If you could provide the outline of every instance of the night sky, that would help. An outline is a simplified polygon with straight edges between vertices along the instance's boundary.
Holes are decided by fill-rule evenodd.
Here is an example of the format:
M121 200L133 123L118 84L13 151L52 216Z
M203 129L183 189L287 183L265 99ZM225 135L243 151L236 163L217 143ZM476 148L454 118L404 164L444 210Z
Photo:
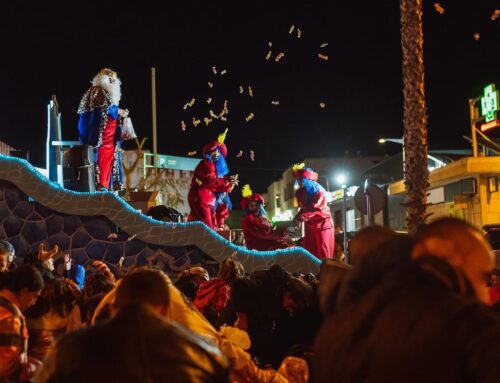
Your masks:
M289 165L306 157L343 156L347 150L352 155L380 155L400 151L396 144L379 145L376 140L381 136L392 137L402 136L402 89L399 6L396 0L274 2L270 1L161 1L122 2L104 1L43 1L2 0L0 10L1 62L0 139L15 147L30 149L32 163L38 166L42 162L46 129L46 105L52 94L57 94L62 114L63 139L77 140L77 106L92 77L102 67L114 68L122 81L122 106L129 109L139 137L147 136L151 147L150 67L155 65L157 72L158 115L158 153L186 156L189 151L198 150L228 126L229 165L233 173L239 172L241 183L251 182L254 190L261 191ZM430 145L432 149L467 148L463 135L469 133L468 98L480 95L484 86L495 81L500 88L500 18L493 22L490 17L494 9L500 9L500 1L486 0L440 1L445 11L441 16L434 8L434 1L424 1L424 26L426 85ZM228 121L192 127L192 116L203 119L211 108L218 114L227 98L229 109ZM239 94L239 85L252 86L254 97ZM273 59L265 61L269 40L272 44ZM214 76L211 66L227 70L227 74ZM181 107L193 97L196 105L186 111ZM286 55L276 63L274 57L282 50ZM255 150L255 163L249 160L249 150ZM234 158L240 149L245 151L242 159ZM327 55L328 61L318 59L318 52ZM188 125L187 131L181 131L181 119ZM244 118L251 113L256 116L248 123ZM295 25L294 34L287 33L291 25ZM213 99L211 106L204 102L209 96ZM279 100L279 106L271 105L272 100ZM301 29L301 38L297 39L297 28ZM473 33L481 33L476 42Z

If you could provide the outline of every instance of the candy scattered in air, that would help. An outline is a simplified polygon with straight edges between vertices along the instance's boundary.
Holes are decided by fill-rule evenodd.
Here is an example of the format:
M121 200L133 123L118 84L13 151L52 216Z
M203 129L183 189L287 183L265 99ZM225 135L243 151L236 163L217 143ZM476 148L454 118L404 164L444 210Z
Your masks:
M445 11L441 4L439 3L434 3L434 8L438 13L442 15L443 13L444 15Z
M268 43L269 48L270 47L272 47L272 43L270 40Z
M187 153L188 156L192 156L196 155L197 151L191 151Z
M241 150L236 154L236 158L241 158L242 157L244 152L242 151L244 150Z
M477 41L479 40L481 36L480 37L480 33L474 33L473 36L476 41Z
M273 100L275 101L271 101L272 105L279 105L279 101L277 100Z
M215 66L212 66L212 70L215 75L217 74L217 70Z
M254 114L252 113L251 113L246 117L246 121L248 122L254 118Z
M213 85L209 80L208 85L210 88L213 88Z
M320 48L324 48L328 46L328 43L324 42L326 43L322 43L320 46Z
M193 116L192 122L194 127L195 127L202 122L200 121L202 120L197 119L194 117Z
M248 93L250 97L253 97L253 91L251 86L248 86Z
M208 105L209 104L212 102L212 98L209 97L206 101Z
M320 106L322 109L325 108L326 104L324 102L320 102Z
M284 52L281 52L276 56L275 61L275 62L279 62L284 56L285 55Z
M185 131L186 129L186 125L184 121L181 121L181 127L182 131Z
M328 61L328 56L320 53L318 55L319 58L325 61Z
M213 110L212 111L210 108L209 113L212 118L218 119L220 117L214 113Z
M295 28L294 24L293 26L292 24L291 26L288 33L291 34L292 34Z
M301 37L301 32L300 28L297 28L297 38L300 39Z
M227 70L225 69L223 70L222 70L220 74L223 75L227 73Z
M244 91L243 86L240 86L239 88L239 92L241 95Z
M208 126L213 120L207 117L206 116L203 120L206 126Z
M266 58L265 56L266 60L269 60L270 59L272 55L272 51L270 49L266 56Z
M500 16L500 11L499 9L495 9L492 14L490 18L492 21L496 21Z

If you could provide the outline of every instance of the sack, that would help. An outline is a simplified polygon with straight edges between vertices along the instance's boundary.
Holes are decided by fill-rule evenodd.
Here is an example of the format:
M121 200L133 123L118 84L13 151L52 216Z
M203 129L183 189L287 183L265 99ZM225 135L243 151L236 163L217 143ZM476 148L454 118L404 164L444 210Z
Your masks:
M133 127L132 121L130 117L126 117L123 119L122 128L122 133L121 137L123 141L126 141L131 140L136 138L137 136Z

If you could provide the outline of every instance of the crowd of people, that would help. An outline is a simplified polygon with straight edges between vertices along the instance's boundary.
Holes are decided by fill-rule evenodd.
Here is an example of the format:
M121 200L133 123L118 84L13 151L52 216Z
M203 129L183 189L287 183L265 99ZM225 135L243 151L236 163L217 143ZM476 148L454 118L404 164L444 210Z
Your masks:
M114 275L104 262L96 261L86 267L74 264L68 255L41 245L36 253L17 260L11 243L0 241L0 382L166 382L413 382L497 382L500 374L500 285L490 249L481 232L463 221L446 217L424 226L413 236L396 233L385 227L372 226L361 230L349 245L351 265L328 259L323 262L318 275L304 274L291 275L278 265L248 274L235 257L226 258L220 265L217 276L210 276L202 266L193 266L171 279L161 271L152 267L137 267L122 275ZM60 276L54 269L54 260L58 256L64 261L64 272Z

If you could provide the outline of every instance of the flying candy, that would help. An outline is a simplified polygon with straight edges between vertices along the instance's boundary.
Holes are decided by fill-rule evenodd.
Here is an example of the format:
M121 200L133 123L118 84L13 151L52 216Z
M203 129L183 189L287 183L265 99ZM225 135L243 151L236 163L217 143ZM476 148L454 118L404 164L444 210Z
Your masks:
M252 113L251 113L246 117L246 121L248 122L254 118L254 114Z
M240 86L239 89L239 93L242 94L244 92L243 87L244 86Z
M212 70L215 76L217 74L217 70L215 66L212 66Z
M192 122L194 127L195 127L202 122L200 121L202 120L197 119L194 117L193 116Z
M193 106L195 102L195 98L192 98L191 101L185 104L184 104L183 108L185 111L188 107L192 107Z
M248 86L248 93L250 97L253 97L253 91L251 86Z
M500 16L500 11L499 9L495 9L492 14L490 18L492 21L496 21Z
M210 108L209 113L212 118L218 119L220 117L214 113L213 110L212 111Z
M212 98L209 97L206 101L208 105L209 104L212 102Z
M181 127L182 131L185 131L186 129L186 125L184 121L181 121Z
M320 106L322 109L325 108L326 104L324 102L320 102Z
M442 15L443 13L444 15L445 11L443 7L442 7L440 3L434 3L434 8L438 13Z
M266 56L266 58L265 56L266 60L269 60L270 59L272 55L272 51L270 49Z
M227 73L227 70L225 69L223 70L222 70L220 74L223 75Z
M479 40L481 36L480 37L480 33L474 33L473 36L476 41L477 41Z
M324 55L320 53L318 55L319 58L325 61L328 61L328 56L326 55Z
M292 24L291 26L288 33L291 34L292 34L295 28L294 24L293 26Z
M209 80L208 85L210 88L213 88L213 85Z
M297 28L297 38L300 39L301 37L301 32L300 28Z
M223 116L222 117L221 115L220 120L226 122L227 120L227 118Z
M204 121L205 125L208 126L213 120L207 117L205 117L203 121Z
M197 151L191 151L187 153L188 156L192 156L196 155Z
M269 48L270 47L272 47L272 43L270 40L268 43Z
M242 151L244 150L241 150L236 154L236 158L241 158L242 157L244 152Z
M270 102L274 105L279 105L279 101L277 100Z
M279 62L285 54L283 53L285 52L281 52L276 56L275 61L275 62Z
M324 48L329 45L328 44L328 43L324 43L320 45L320 48Z

